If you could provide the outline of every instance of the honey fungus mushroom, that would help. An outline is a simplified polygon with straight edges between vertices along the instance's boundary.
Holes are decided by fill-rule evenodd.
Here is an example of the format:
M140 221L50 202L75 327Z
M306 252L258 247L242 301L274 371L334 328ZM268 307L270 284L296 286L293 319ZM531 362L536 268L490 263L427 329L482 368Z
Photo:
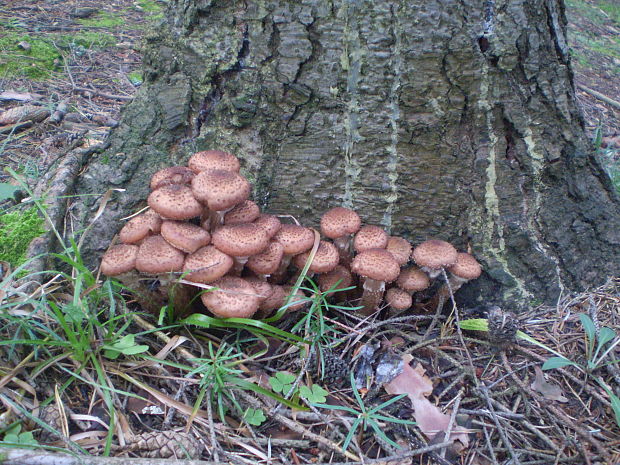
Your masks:
M229 276L225 276L212 284L217 288L201 295L201 299L205 306L216 316L222 318L248 318L252 317L259 307L261 299L251 284L241 278Z
M431 239L421 243L415 247L412 253L412 257L415 263L424 271L429 274L430 279L437 277L443 271L441 270L456 263L457 257L457 251L451 244L445 241L435 239Z
M320 225L321 233L327 238L332 239L339 252L341 262L347 265L351 263L351 240L353 235L358 232L361 226L361 220L358 214L354 211L348 208L342 207L336 207L325 212L321 218Z
M364 279L363 288L363 293L361 301L362 309L359 311L364 315L369 315L377 310L382 300L385 288L385 284L394 281L398 277L400 270L400 266L393 257L391 253L384 249L378 248L374 248L363 251L357 254L353 260L351 266L351 271Z

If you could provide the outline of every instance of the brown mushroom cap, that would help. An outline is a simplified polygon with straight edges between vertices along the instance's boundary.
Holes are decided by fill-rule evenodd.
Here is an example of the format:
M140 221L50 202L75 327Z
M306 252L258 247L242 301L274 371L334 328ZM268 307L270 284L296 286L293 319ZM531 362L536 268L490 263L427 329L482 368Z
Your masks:
M399 311L403 311L411 307L413 301L412 296L398 287L394 287L387 290L385 297L385 301L395 310Z
M304 309L309 302L304 293L301 289L297 289L296 293L292 295L293 286L283 286L283 289L286 295L286 299L288 299L289 306L287 308L287 313L293 312ZM290 299L287 298L291 295Z
M121 244L109 248L103 255L100 268L102 273L107 276L114 276L131 271L135 268L138 246L127 244Z
M235 257L247 257L261 253L266 248L269 243L269 239L264 229L259 226L252 223L241 223L243 224L225 225L218 228L212 235L212 243L221 251Z
M401 237L395 236L390 236L387 244L386 248L394 257L400 266L407 264L410 258L412 251L412 247L410 243L405 239Z
M390 252L381 248L372 248L359 253L355 257L351 265L351 271L361 276L383 282L391 282L398 278L400 267Z
M314 234L311 229L299 225L289 224L283 224L280 229L272 239L283 244L285 255L295 255L309 250L314 245Z
M141 272L154 274L159 273L178 271L182 269L185 256L183 252L169 244L161 235L155 235L145 239L139 247L136 259L136 269Z
M258 296L261 303L271 296L273 292L273 286L267 282L259 278L253 277L244 278L247 283L248 282L254 289L256 295Z
M326 273L333 270L339 262L339 252L335 245L330 242L324 241L320 241L317 251L309 267L309 272L320 273ZM310 250L309 251L296 255L293 260L295 266L300 269L303 269L310 254Z
M256 224L264 228L267 232L269 237L272 238L280 229L282 225L280 221L276 216L267 214L260 214L258 218L253 222Z
M361 224L361 220L358 214L353 210L343 207L335 207L324 213L321 219L320 225L321 233L325 236L331 239L335 239L339 237L355 234L360 228Z
M408 292L418 292L428 288L430 284L430 280L427 274L415 267L408 268L402 269L397 279L396 283L398 287Z
M372 225L365 225L359 230L355 236L353 244L355 251L358 252L374 248L385 248L387 245L389 236L382 228Z
M481 266L473 256L467 253L458 253L457 256L456 263L447 268L454 275L462 279L467 281L475 279L479 277L482 271Z
M151 177L150 186L151 190L155 190L160 187L171 184L182 184L189 185L196 174L190 169L184 166L172 166L159 170Z
M201 247L208 245L210 241L210 233L199 226L190 223L167 220L162 223L161 230L162 237L173 246L187 253L193 253Z
M201 294L201 299L205 306L216 316L222 318L249 318L259 309L260 300L253 286L241 278L229 276L225 276L213 283L218 289Z
M232 154L218 150L208 150L194 153L188 160L188 165L190 169L196 173L208 170L214 169L239 172L240 168L239 160Z
M186 185L176 184L171 184L159 188L149 194L147 202L149 206L156 212L164 218L178 220L185 220L200 216L203 210L203 207L194 196L190 187Z
M119 239L126 244L134 244L140 241L152 233L157 234L161 231L162 218L154 210L147 210L147 211L130 219L123 227L119 233Z
M418 266L436 270L453 265L457 259L457 251L450 243L440 240L432 239L426 241L415 247L412 254L412 258Z
M252 222L258 218L260 214L260 210L257 204L250 200L246 200L236 205L224 215L224 224L235 224Z
M286 302L287 295L283 287L279 285L271 285L272 293L264 300L260 303L259 308L262 312L270 312L278 309Z
M319 275L317 280L321 291L325 293L337 285L337 289L343 289L352 285L353 278L349 270L345 267L341 265L337 265L332 271Z
M186 257L183 267L183 271L193 271L186 275L185 279L190 281L207 284L214 282L224 276L233 266L233 258L222 252L212 245L201 248Z
M261 275L269 275L275 273L279 266L284 254L284 247L279 242L271 241L264 250L260 253L249 257L249 258L245 266L255 273Z
M207 170L199 173L192 181L192 191L196 199L208 205L210 210L219 211L227 210L235 205L244 201L249 197L251 187L248 181L238 173L233 171L217 170Z

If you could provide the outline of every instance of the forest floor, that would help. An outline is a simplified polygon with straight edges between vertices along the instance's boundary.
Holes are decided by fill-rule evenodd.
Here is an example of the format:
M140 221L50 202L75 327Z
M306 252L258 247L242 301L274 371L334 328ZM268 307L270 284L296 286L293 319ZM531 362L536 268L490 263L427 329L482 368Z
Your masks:
M620 386L620 371L606 362L618 357L616 330L620 327L620 280L611 280L604 286L578 296L564 296L554 308L536 307L515 322L511 313L494 313L494 320L478 308L461 313L463 332L451 318L438 324L430 339L423 337L433 314L409 314L382 320L363 320L320 297L306 298L307 313L301 322L287 316L277 321L223 325L208 319L193 322L202 327L190 333L164 313L156 323L137 314L127 323L120 289L81 266L77 244L62 257L70 268L36 285L14 286L13 260L23 255L14 241L8 249L2 246L3 224L0 220L0 443L13 462L0 450L0 463L26 464L55 447L94 456L88 463L105 463L105 456L194 458L209 463L383 463L496 464L509 462L526 465L559 463L620 464L620 401L607 387ZM165 0L49 0L37 2L16 0L0 7L0 164L27 181L34 180L62 153L75 144L86 146L103 141L142 82L140 44L164 13ZM616 185L620 186L620 7L611 0L566 0L570 43L577 93L590 137ZM23 215L10 217L10 211L1 217L35 237L39 227ZM380 378L382 371L399 372L400 387L394 381L358 386L357 379ZM0 174L0 197L6 194L3 183L18 184L7 170ZM518 327L524 331L507 345L500 339ZM406 395L389 405L386 393ZM17 445L35 453L20 457ZM414 352L416 369L408 369ZM47 463L68 463L57 457Z

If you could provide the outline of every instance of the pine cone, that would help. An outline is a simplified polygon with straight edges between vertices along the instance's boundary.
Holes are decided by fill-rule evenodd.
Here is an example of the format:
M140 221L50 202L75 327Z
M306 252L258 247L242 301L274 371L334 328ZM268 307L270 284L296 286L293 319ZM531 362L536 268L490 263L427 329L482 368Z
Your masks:
M520 327L520 323L515 315L510 312L505 312L498 307L494 307L489 310L488 318L489 340L493 345L503 349L515 342L516 332Z
M134 436L128 444L127 450L138 453L141 457L150 458L167 458L196 459L200 457L204 446L192 435L184 432L168 431L162 431L160 432L149 432Z
M39 419L51 427L60 432L62 432L62 417L57 405L54 403L41 408L39 412ZM59 435L43 428L38 433L38 441L42 443L49 443L57 441L61 439Z
M321 369L321 378L327 387L340 387L344 381L348 381L350 369L348 363L338 356L334 354L331 350L322 350L322 360L314 355L308 366L308 371L315 373Z

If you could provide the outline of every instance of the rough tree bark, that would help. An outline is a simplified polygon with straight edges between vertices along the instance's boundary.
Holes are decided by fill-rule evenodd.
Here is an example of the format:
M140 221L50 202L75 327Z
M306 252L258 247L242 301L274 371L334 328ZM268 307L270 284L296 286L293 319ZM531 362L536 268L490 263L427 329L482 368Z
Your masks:
M555 301L561 293L599 283L620 270L620 202L609 180L592 155L575 98L562 0L268 0L173 0L161 28L147 39L145 50L145 82L134 102L128 105L106 151L90 157L76 185L76 194L102 194L112 186L127 189L111 201L85 248L86 258L94 264L119 226L118 220L144 204L150 174L165 166L183 163L195 150L219 147L243 158L242 172L254 183L254 198L269 212L293 214L307 225L317 225L321 213L337 204L355 208L366 222L377 224L416 243L432 236L449 240L462 249L470 247L487 271L470 295L503 302ZM84 196L70 210L83 226L97 208L98 196Z

